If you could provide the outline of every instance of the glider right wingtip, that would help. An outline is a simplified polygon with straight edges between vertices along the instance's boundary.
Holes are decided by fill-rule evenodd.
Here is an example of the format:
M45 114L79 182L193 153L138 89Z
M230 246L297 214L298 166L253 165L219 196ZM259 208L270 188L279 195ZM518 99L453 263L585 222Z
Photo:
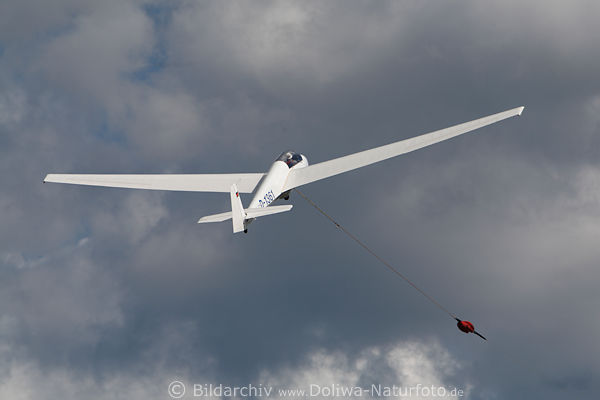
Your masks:
M522 106L518 108L517 116L518 115L519 117L522 113L525 107L526 106Z

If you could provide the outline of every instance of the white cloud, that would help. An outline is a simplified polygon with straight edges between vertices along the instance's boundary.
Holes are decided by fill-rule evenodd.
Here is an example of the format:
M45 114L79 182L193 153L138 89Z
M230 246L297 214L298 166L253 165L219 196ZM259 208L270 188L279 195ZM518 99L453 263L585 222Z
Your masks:
M451 381L453 375L461 370L461 365L450 357L449 353L435 341L416 342L398 342L388 347L373 347L365 349L354 357L338 351L317 350L307 354L304 363L275 370L264 370L254 381L244 383L266 387L274 387L269 399L299 398L292 396L282 396L278 389L304 389L308 394L313 389L314 399L333 398L324 394L328 389L339 390L343 387L362 387L370 391L373 384L382 388L396 386L402 390L413 388L411 399L441 398L435 393L431 394L421 388L444 388L447 392L446 398L461 398L450 394L452 389L462 389L466 398L472 385L463 381L464 387L455 387ZM3 357L7 354L0 351L0 363L10 366L0 382L0 394L1 398L24 399L48 398L69 400L90 397L97 399L140 399L166 397L168 385L173 380L181 380L187 388L185 398L193 398L193 384L231 385L226 382L215 381L214 377L192 375L186 370L171 370L161 362L167 358L158 347L168 351L169 345L180 340L178 332L184 332L188 329L184 325L165 331L161 345L143 356L156 357L156 362L146 366L144 376L136 376L135 371L106 375L99 379L62 369L43 370L33 362L22 362L17 359L9 360ZM399 398L392 396L382 396L382 398ZM184 333L183 343L188 340Z
M451 382L453 376L461 370L462 366L436 341L410 342L397 343L386 347L377 346L364 349L354 357L339 351L316 350L307 355L304 363L275 370L264 370L258 380L264 384L283 389L302 389L309 393L312 386L314 398L329 398L323 388L339 389L357 387L371 390L372 385L387 387L397 386L407 390L414 389L412 398L420 399L437 397L437 393L417 392L417 386L443 387L449 392L455 388ZM457 387L466 395L471 388L470 382L463 382L464 387ZM449 394L447 398L459 398Z

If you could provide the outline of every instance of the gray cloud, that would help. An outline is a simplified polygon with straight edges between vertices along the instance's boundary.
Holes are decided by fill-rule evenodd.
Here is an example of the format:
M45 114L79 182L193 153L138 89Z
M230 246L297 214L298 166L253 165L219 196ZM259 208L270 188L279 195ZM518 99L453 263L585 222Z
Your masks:
M161 2L55 2L51 5L9 1L0 5L0 216L0 394L11 397L79 398L93 392L98 399L163 397L169 381L245 383L268 379L279 384L305 384L314 379L366 383L390 382L457 385L468 389L468 398L592 397L598 391L597 305L600 168L598 164L600 53L596 44L598 6L593 2L417 2ZM306 193L457 314L472 320L491 339L485 343L456 331L451 321L340 234L295 195L293 212L257 221L247 236L233 236L229 225L197 226L197 217L228 209L226 196L210 194L155 193L40 184L46 172L259 172L282 150L293 147L316 162L454 124L523 104L528 106L521 117L391 161L308 186Z

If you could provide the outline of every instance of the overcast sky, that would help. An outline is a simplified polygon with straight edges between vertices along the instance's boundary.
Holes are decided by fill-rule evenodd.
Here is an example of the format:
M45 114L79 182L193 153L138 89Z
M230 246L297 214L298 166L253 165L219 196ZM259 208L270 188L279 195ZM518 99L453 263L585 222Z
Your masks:
M526 1L156 1L2 0L0 8L0 398L15 399L165 399L169 382L306 387L310 385L431 385L461 388L469 399L538 398L595 398L600 390L600 270L600 28L600 2ZM489 341L459 332L452 320L358 247L294 193L291 212L255 221L247 235L232 235L230 223L197 225L198 217L229 210L228 194L172 193L41 184L46 173L189 173L264 172L281 151L292 148L316 163L523 105L523 115L408 155L306 186L303 191L374 249L460 317L472 321Z

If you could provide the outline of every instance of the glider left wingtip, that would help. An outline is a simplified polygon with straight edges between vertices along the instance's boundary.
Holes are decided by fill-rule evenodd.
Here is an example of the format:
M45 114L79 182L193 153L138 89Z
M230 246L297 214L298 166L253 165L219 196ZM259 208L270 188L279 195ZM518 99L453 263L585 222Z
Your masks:
M518 108L517 116L518 115L519 117L522 113L525 107L526 106L522 106Z

